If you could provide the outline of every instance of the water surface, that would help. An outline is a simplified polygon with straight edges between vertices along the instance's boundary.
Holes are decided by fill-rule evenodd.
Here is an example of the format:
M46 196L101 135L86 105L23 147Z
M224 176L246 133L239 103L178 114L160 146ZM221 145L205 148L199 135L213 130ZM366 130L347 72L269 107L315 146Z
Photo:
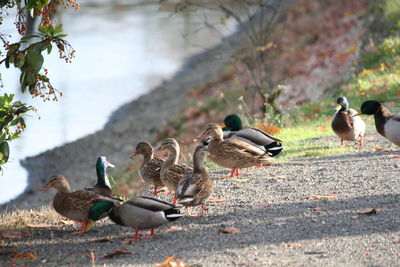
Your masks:
M38 114L33 113L26 119L27 127L21 138L11 142L10 162L4 166L4 173L0 178L2 182L0 189L0 203L6 202L21 193L26 186L27 173L18 162L22 159L34 155L100 130L107 121L111 113L120 106L137 98L170 77L180 68L187 57L221 41L221 33L225 35L234 30L233 22L229 21L226 25L219 25L219 33L203 26L204 13L186 14L173 14L169 11L161 11L158 3L142 5L138 2L106 1L85 1L79 11L69 11L62 14L58 19L64 26L64 31L69 35L68 40L76 51L76 56L71 64L67 64L58 58L58 52L53 48L53 55L45 56L45 67L49 69L49 76L54 86L64 93L58 102L44 102L37 98L33 99L30 95L20 93L18 88L19 70L0 68L4 85L0 92L15 93L16 97L38 108ZM1 32L14 34L13 16L6 17ZM220 14L207 13L208 17L218 22Z

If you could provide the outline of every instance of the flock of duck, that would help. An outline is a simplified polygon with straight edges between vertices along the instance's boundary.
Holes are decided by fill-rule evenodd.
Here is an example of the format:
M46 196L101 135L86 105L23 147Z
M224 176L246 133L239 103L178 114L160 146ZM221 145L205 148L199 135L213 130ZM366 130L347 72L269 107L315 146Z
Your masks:
M154 186L153 197L147 196L136 197L126 201L113 196L111 186L107 176L107 167L115 167L103 156L98 157L96 168L98 182L92 187L71 192L68 180L62 175L52 176L48 182L41 190L55 188L57 192L53 200L53 207L61 215L82 224L81 230L73 233L80 234L91 229L97 220L108 217L116 224L135 228L134 238L128 241L135 241L143 238L155 236L155 228L159 226L176 220L186 215L174 204L178 203L186 208L188 216L205 216L205 202L210 198L215 186L203 165L207 157L222 167L232 169L230 178L239 176L239 168L260 167L267 163L270 158L279 154L283 150L282 141L256 128L243 128L240 118L235 114L231 114L224 119L224 123L222 127L217 124L208 124L204 132L198 137L201 142L195 149L193 156L193 165L180 164L178 160L180 152L179 142L172 138L165 138L155 150L149 142L139 142L130 158L142 155L143 159L139 172L143 180ZM339 97L337 101L337 110L331 124L333 131L339 136L342 145L344 140L351 141L359 140L359 145L363 146L363 138L365 131L365 124L355 109L350 109L346 97ZM368 100L361 105L361 114L374 115L376 128L379 133L393 143L400 146L400 114L391 115L388 109L381 105L378 101ZM173 204L156 198L159 187L167 187L171 192L175 192ZM153 156L153 151L161 150L169 152L167 158L157 158ZM201 215L192 215L188 207L201 206ZM150 235L140 235L139 230L151 229Z

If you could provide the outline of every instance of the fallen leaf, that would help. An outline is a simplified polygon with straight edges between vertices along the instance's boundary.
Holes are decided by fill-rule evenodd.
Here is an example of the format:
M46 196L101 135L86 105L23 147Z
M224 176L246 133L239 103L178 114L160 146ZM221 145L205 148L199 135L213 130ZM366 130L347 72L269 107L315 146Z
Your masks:
M353 216L351 216L351 219L358 219L360 217L356 215Z
M366 137L364 137L363 140L366 141L370 141L375 140L375 138L370 136Z
M388 152L392 150L390 150L379 147L375 147L375 152Z
M56 226L44 223L40 223L42 224L27 224L26 226L33 228L45 228L54 227Z
M167 232L175 232L182 231L186 230L186 228L179 226L178 226L173 225L168 227L164 230Z
M286 224L287 223L283 221L279 221L277 222L273 222L272 225L275 226L281 226Z
M284 175L279 175L277 176L271 177L271 179L277 179L275 180L281 179L285 179L288 177Z
M305 198L307 199L337 199L337 197L335 196L326 196L314 195L310 195Z
M366 209L359 211L358 210L358 214L367 214L365 215L378 214L380 211L380 209L373 208L371 209Z
M371 254L367 252L366 251L365 256L370 256Z
M231 234L240 234L241 232L240 230L234 227L226 227L224 228L219 230L220 233Z
M72 220L65 220L61 219L60 222L60 223L64 225L69 225L76 224L79 223Z
M209 198L207 201L207 203L220 203L228 201L226 200L228 199L214 198Z
M18 252L14 251L11 256L11 260L15 261L16 260L29 260L36 259L37 257L37 255L35 253L31 252Z
M385 156L395 158L400 158L400 155L390 154Z
M124 248L120 248L118 249L112 253L105 256L102 258L114 258L114 257L126 254L131 254L133 253L128 250L129 249Z
M98 242L103 243L108 242L112 242L114 241L108 238L101 238L103 239L99 239L92 241L94 242Z
M179 258L175 260L174 261L175 255L171 255L173 256L169 256L164 262L156 264L155 267L191 267L187 264L185 264L183 260Z
M1 235L3 238L12 239L17 239L22 238L22 233L20 232L7 231L3 231L2 233L1 231Z
M245 183L251 181L248 179L235 179L235 182L241 183Z

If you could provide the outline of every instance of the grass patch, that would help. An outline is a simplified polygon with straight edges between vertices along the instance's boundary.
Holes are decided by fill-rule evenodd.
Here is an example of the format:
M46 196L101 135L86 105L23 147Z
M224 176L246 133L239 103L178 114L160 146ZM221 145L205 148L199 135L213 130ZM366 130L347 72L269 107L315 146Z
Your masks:
M339 147L340 141L334 134L330 126L330 120L320 119L318 120L305 122L292 127L282 128L280 132L275 136L284 141L284 149L276 158L278 162L285 162L293 159L311 157L315 157L338 154L347 154L355 151L355 146L349 146L350 142L346 142L346 147Z

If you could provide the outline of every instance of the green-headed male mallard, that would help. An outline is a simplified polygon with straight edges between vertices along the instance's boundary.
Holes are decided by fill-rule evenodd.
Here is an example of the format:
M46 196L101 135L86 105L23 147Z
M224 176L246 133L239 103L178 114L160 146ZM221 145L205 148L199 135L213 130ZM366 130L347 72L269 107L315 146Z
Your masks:
M96 163L97 183L92 187L88 187L84 189L86 190L93 191L98 194L112 198L112 188L107 175L107 168L109 167L114 168L115 166L109 162L105 156L99 156Z
M80 231L72 233L75 234L79 234L84 233L92 228L95 221L105 217L111 210L114 205L119 202L119 201L108 198L86 190L81 190L70 192L70 187L67 179L61 175L56 175L51 177L48 183L39 190L46 190L50 188L55 188L57 192L53 200L53 207L59 214L69 219L76 221L81 222L82 226Z
M270 156L273 157L277 155L281 152L283 148L281 140L274 137L257 128L243 128L241 119L238 115L234 114L230 114L223 120L224 124L222 128L224 133L224 139L234 138L245 142L257 147L262 150Z
M151 229L151 235L143 237L151 237L155 236L155 227L163 225L176 220L186 214L180 214L180 210L174 205L155 198L142 196L143 197L138 197L116 205L109 214L109 218L118 225L127 226L135 228L135 235L133 239L127 239L130 241L137 241L139 238L139 230Z
M358 114L356 110L349 108L349 104L346 97L342 96L337 99L336 112L331 123L332 130L334 131L336 135L340 138L342 147L344 140L349 141L355 141L359 138L359 146L363 146L363 137L365 133L366 126L364 121L359 117L354 115Z
M155 150L168 150L168 156L161 168L160 176L163 183L169 190L175 192L180 179L185 175L193 172L193 168L191 166L183 164L178 164L178 162L180 151L180 147L178 142L173 138L165 138L162 142L159 148ZM177 203L176 202L176 194L174 194L174 199L173 204Z
M243 141L231 138L226 140L223 139L223 132L221 127L216 124L208 124L206 129L199 138L203 139L211 135L212 138L208 145L209 157L216 163L226 168L232 169L231 175L229 177L231 178L239 175L238 169L256 166L267 162L270 157L265 151L257 147Z
M130 156L131 159L139 155L143 155L144 159L140 167L140 174L144 181L154 185L154 190L153 195L157 197L157 188L165 186L161 180L160 175L161 168L166 159L154 158L153 155L153 148L150 143L146 142L141 142L137 144L135 153Z
M204 167L204 162L208 154L207 148L202 145L196 146L193 156L193 172L182 177L178 184L176 191L177 199L178 203L179 203L186 207L201 205L201 216L204 217L205 204L208 199L212 193L214 188L214 184Z
M361 114L374 115L376 129L378 132L380 134L391 142L399 146L400 146L400 113L393 115L391 113L387 108L381 105L378 101L373 100L369 100L362 103L361 108Z

